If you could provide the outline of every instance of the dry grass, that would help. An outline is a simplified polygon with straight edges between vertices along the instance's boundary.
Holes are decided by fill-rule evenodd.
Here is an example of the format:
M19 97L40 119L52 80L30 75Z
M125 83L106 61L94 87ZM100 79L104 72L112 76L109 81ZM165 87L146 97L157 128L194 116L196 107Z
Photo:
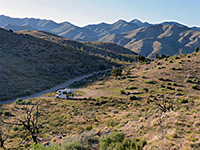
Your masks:
M73 100L62 100L54 98L55 93L51 93L38 98L32 99L32 102L40 102L40 108L42 111L42 115L39 122L43 127L41 130L40 136L41 142L54 141L61 143L68 137L78 138L87 130L92 129L94 134L99 132L102 133L107 130L113 130L115 129L123 131L129 139L138 138L143 138L147 140L147 144L143 149L150 150L156 149L160 150L177 149L195 149L200 141L200 90L190 88L192 84L200 86L200 53L195 54L189 54L190 58L183 56L179 56L179 59L174 59L171 57L167 61L159 60L162 69L158 68L157 62L152 62L146 65L142 65L136 63L131 66L130 75L123 71L123 77L116 79L112 77L106 77L102 80L97 81L78 89L76 96ZM3 116L5 120L9 121L14 120L18 117L23 115L22 105L18 105L13 103L2 106L4 111L9 111L13 116L9 117ZM11 147L17 144L24 132L21 126L19 131L11 131L12 136L6 143L6 147ZM155 104L156 99L161 101L165 100L169 100L174 103L172 111L162 112L160 110ZM136 96L137 100L131 100L130 97L132 95ZM191 79L192 83L183 81L187 78ZM120 90L124 90L126 94L121 95ZM155 84L151 82L148 83L144 81L155 81ZM170 59L174 63L167 63ZM175 70L171 70L172 67L176 68ZM162 80L157 79L162 76ZM149 91L144 91L145 87ZM62 138L57 138L58 134ZM97 142L99 138L97 135ZM188 99L186 101L182 99ZM95 144L97 147L98 143ZM180 65L180 60L182 60Z

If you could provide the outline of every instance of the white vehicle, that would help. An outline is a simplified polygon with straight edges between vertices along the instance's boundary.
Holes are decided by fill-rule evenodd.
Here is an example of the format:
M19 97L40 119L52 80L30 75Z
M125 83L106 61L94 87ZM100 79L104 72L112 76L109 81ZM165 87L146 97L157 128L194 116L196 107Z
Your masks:
M59 90L55 93L59 93L60 94L56 95L56 98L67 99L72 99L74 96L74 89L62 89L64 90Z

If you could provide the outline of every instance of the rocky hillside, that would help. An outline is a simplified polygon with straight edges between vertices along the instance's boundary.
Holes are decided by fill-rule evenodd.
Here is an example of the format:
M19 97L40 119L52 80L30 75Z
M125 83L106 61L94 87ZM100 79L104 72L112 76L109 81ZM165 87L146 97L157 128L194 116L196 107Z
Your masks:
M101 70L125 63L129 62L134 61L135 53L127 49L117 45L109 43L84 43L71 40L51 34L46 32L40 31L23 31L16 33L10 32L6 30L0 28L0 85L0 99L4 100L12 98L15 98L19 96L26 95L40 91L58 84L65 80L78 76L96 71Z
M195 47L199 45L200 43L200 32L198 31L191 30L187 27L183 26L184 27L180 27L176 25L154 25L152 26L140 28L139 29L124 33L120 34L111 34L106 36L99 40L104 41L108 41L116 43L125 47L131 50L147 57L155 57L156 54L163 54L171 56L175 54L183 53L184 54L192 53Z

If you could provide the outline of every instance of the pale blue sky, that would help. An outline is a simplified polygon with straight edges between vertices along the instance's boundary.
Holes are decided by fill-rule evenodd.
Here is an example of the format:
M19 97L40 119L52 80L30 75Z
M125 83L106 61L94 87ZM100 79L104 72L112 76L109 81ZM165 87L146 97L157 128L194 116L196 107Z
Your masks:
M45 19L50 19L55 21L59 23L64 21L68 21L75 25L82 26L89 24L94 24L102 22L113 23L119 19L123 19L129 21L136 18L142 21L146 21L152 23L159 23L165 21L177 21L186 25L191 26L200 26L200 0L0 0L0 14L12 17L22 18L26 17L30 18L31 17Z

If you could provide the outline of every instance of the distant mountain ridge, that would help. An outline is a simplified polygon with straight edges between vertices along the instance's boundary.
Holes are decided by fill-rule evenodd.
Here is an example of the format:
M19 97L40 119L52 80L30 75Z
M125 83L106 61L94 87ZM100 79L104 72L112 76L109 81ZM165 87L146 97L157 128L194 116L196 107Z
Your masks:
M92 42L99 41L103 41L112 42L128 48L132 51L148 57L154 57L156 53L160 54L164 54L171 55L178 54L180 50L184 53L188 53L192 52L195 47L199 45L199 41L200 27L195 27L189 28L186 26L174 21L169 21L163 22L159 24L150 24L147 22L142 22L138 19L134 19L129 22L121 19L111 24L103 23L98 24L88 25L84 27L79 27L72 24L68 22L58 23L51 20L45 20L30 18L18 19L20 18L12 18L2 15L0 17L0 25L6 29L12 28L15 31L25 30L26 27L29 30L41 30L56 34L60 36L75 40L82 41L88 41Z

